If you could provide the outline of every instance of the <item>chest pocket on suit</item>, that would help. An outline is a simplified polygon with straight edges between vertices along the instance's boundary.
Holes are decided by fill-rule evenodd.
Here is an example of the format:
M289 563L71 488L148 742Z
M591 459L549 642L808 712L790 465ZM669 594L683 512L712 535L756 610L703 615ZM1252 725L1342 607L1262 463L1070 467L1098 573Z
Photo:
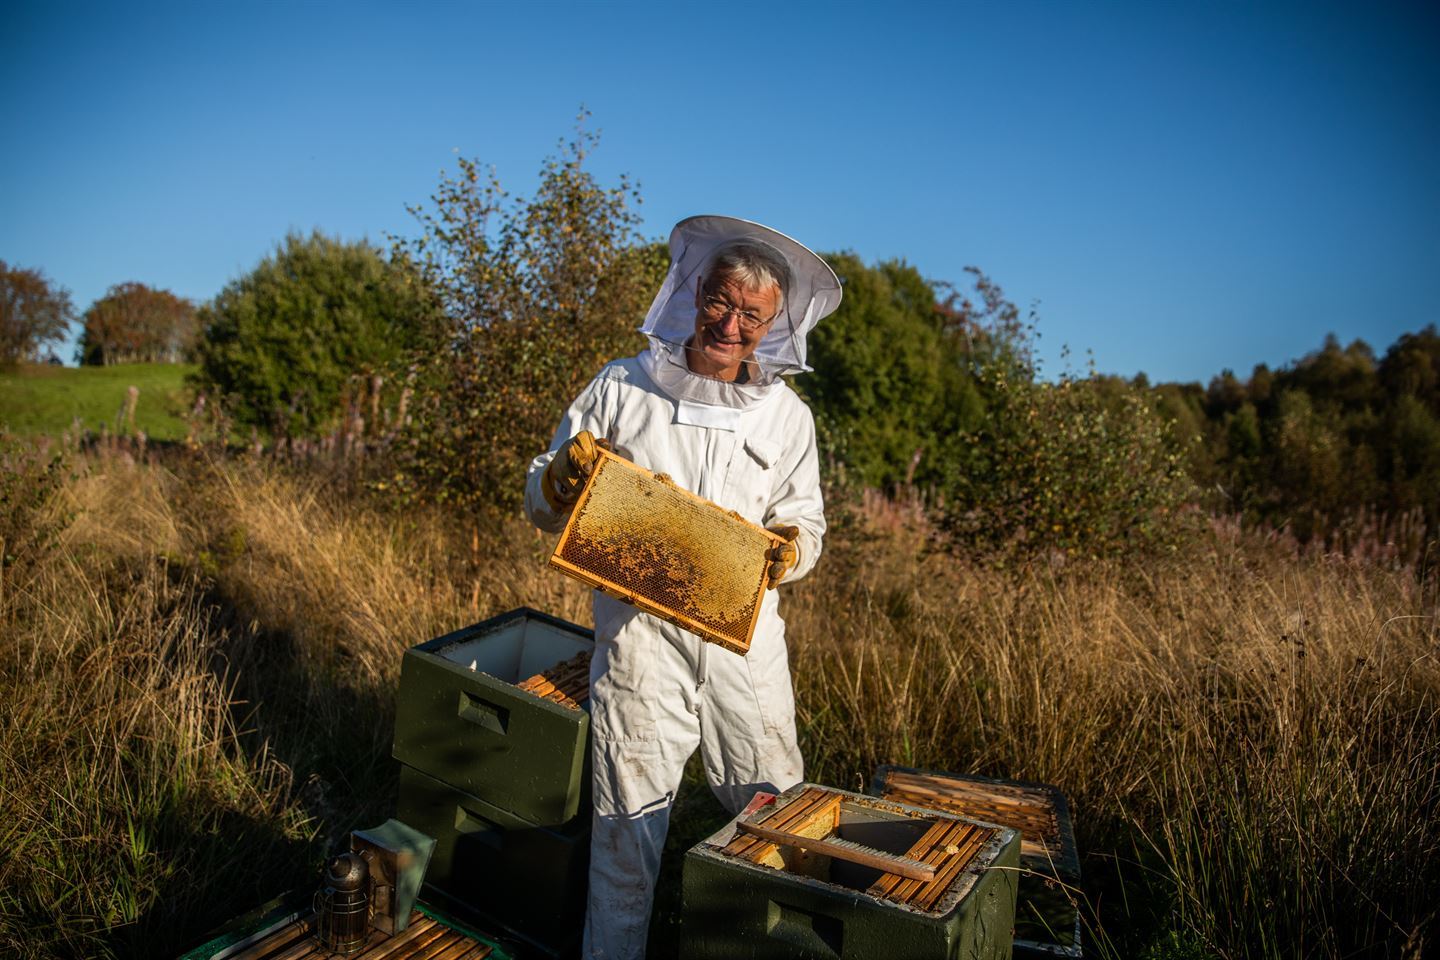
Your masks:
M736 500L745 503L748 509L743 512L752 519L758 522L762 519L771 497L781 450L779 443L757 438L748 438L743 440L734 458L730 477Z

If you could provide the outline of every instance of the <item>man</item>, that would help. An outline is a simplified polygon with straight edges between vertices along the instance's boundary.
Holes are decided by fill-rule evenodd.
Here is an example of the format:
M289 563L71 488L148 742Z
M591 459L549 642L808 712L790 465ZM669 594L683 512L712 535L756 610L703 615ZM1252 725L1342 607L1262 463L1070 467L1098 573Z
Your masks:
M526 488L526 513L542 530L560 530L603 443L652 472L667 474L676 484L781 534L788 541L770 552L769 586L797 579L814 567L825 529L813 421L809 410L779 376L805 370L805 334L840 304L840 284L826 264L801 244L758 224L726 217L694 217L678 223L670 239L672 267L641 328L651 341L644 354L606 365L566 412L549 451L532 461ZM794 704L777 596L773 589L765 594L748 655L738 655L596 591L593 603L596 640L590 684L594 779L594 814L584 956L592 958L643 958L652 900L672 802L688 758L699 746L709 784L724 806L737 813L758 790L780 791L803 779L803 764L796 744Z

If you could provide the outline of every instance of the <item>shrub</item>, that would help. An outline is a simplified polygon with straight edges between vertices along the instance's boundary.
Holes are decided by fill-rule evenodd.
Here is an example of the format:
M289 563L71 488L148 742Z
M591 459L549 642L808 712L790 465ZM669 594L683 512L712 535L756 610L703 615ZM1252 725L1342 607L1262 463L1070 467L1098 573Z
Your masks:
M841 307L817 327L810 339L809 360L815 372L799 376L795 382L815 414L819 444L830 459L844 463L850 481L883 489L906 481L927 484L939 481L958 434L979 424L981 399L970 371L964 341L945 333L943 315L933 288L915 268L897 260L867 268L854 254L844 253L826 257L845 287Z
M602 186L582 165L597 138L582 129L576 139L544 163L534 198L509 198L492 172L484 176L475 160L460 159L458 176L443 178L431 208L411 208L422 228L418 239L396 239L396 257L411 264L438 295L445 319L416 362L420 385L397 479L405 492L471 506L489 505L513 510L522 501L525 467L547 445L563 410L607 360L635 353L645 341L635 332L669 262L663 245L641 245L636 232L638 193L623 176L616 186Z
M420 339L420 333L432 311L430 297L412 274L387 262L379 250L365 241L345 242L316 232L305 238L293 233L250 273L232 282L199 314L204 336L199 346L198 386L221 393L228 410L238 422L287 434L311 433L333 426L344 412L348 385L394 367Z
M1008 557L1048 552L1094 557L1173 546L1185 530L1186 505L1194 496L1183 450L1143 389L1113 378L1067 373L1051 384L1037 379L1028 363L1015 363L1012 358L982 363L977 372L988 405L982 425L962 439L969 455L958 461L946 484L945 525L957 542Z

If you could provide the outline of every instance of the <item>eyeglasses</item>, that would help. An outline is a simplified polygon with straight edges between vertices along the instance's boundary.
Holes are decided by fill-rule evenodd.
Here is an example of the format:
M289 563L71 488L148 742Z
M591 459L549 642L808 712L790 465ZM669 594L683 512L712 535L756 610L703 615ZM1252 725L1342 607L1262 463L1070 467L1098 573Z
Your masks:
M721 321L731 314L736 316L740 327L747 332L751 332L771 323L773 319L763 319L757 314L752 311L740 308L719 297L713 296L705 296L702 301L703 312L710 321Z

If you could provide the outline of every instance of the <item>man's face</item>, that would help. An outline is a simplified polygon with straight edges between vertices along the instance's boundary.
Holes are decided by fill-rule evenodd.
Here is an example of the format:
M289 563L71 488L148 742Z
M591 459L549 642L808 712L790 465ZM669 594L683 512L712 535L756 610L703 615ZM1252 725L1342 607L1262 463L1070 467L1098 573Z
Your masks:
M695 335L687 358L690 369L695 373L724 380L735 380L743 363L751 356L769 329L780 305L780 289L774 285L760 290L749 290L732 278L723 275L704 279L697 289Z

